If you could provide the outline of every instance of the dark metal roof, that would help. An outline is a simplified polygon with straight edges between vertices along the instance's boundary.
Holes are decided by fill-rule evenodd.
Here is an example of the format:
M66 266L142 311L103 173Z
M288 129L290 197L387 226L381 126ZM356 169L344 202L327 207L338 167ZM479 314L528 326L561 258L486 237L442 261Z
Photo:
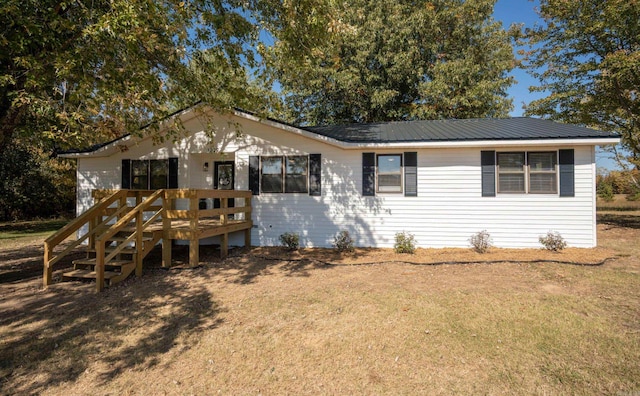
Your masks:
M364 124L357 124L303 127L297 126L271 118L266 119L279 124L289 126L334 139L346 143L387 143L484 141L489 140L502 141L506 140L577 139L620 138L616 133L604 132L588 128L541 119L522 117L500 119L462 119L399 121ZM95 145L84 149L64 151L58 154L78 154L94 152L131 135L127 134L105 143ZM258 115L248 111L237 109L236 110L249 115ZM176 111L172 116L188 109Z
M474 119L428 120L388 122L379 123L324 126L302 127L302 129L347 143L392 143L423 142L464 141L495 140L580 139L605 138L615 138L619 135L578 126L533 118L517 117L501 119Z

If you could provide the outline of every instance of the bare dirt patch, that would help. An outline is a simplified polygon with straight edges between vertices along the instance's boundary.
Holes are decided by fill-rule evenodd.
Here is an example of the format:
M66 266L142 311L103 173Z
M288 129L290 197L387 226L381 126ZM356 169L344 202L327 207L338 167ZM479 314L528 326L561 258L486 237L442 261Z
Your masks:
M416 255L398 255L387 249L360 249L350 256L323 249L305 249L291 254L278 249L235 250L230 258L220 261L216 249L201 247L202 265L189 269L187 249L178 249L173 257L180 263L169 271L147 265L142 278L132 278L97 295L90 283L58 283L47 290L40 289L40 274L0 281L0 394L313 394L358 393L391 394L564 394L633 392L640 388L640 243L640 230L612 220L599 226L599 249L569 249L558 254L539 250L497 249L483 256L466 249L420 249ZM35 247L13 252L0 251L15 266L43 259ZM159 262L159 251L154 251L147 263Z

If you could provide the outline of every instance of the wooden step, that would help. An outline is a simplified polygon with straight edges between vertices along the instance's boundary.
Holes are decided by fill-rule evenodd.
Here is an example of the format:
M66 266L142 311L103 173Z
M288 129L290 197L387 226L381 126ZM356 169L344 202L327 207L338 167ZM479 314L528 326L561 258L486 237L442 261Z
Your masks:
M119 252L122 254L136 254L138 250L134 247L127 246L129 247L125 247ZM106 253L110 253L114 251L117 247L111 246L107 246L106 245L105 250ZM96 253L96 249L87 249L87 252L92 253Z
M104 270L104 279L105 287L119 282L127 278L135 269L135 263L130 262L121 265L121 271L114 271ZM62 274L64 280L79 279L96 279L97 274L95 270L89 269L74 269L74 270L66 272Z
M90 265L95 266L96 264L96 258L89 258L87 259L81 259L73 260L73 264L76 265ZM130 260L112 260L105 264L108 266L115 267L119 267L132 263L132 261Z
M115 241L119 242L127 240L129 236L126 236L116 235L108 239L110 241ZM143 234L142 241L144 242L153 240L153 237L151 236L144 236ZM131 242L135 242L135 239L131 241Z
M63 278L90 279L96 279L96 271L87 270L79 269L74 269L76 270L69 271L62 274ZM105 280L109 280L113 278L117 277L121 275L119 272L109 271L105 271L104 276Z

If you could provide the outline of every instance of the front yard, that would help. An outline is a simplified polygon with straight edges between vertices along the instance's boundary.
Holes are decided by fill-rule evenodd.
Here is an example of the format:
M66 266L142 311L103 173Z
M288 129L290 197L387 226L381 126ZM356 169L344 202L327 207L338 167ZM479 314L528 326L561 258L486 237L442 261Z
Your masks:
M463 250L451 251L423 250L417 255L396 255L388 251L361 251L347 258L324 249L290 254L272 248L237 252L223 262L215 258L218 252L201 249L206 262L198 268L146 269L143 278L134 278L96 295L91 284L60 283L43 292L40 277L27 271L21 279L14 273L42 259L38 245L0 249L0 393L5 394L369 394L634 394L640 391L640 219L633 213L621 215L605 214L599 227L600 248L555 254L540 251L498 252L485 256Z

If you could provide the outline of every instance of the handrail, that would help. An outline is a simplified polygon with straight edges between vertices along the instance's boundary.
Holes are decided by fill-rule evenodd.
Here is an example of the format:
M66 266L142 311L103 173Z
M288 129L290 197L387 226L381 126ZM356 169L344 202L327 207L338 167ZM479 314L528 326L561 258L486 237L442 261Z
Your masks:
M136 238L136 248L138 251L138 256L142 254L141 238L144 231L151 222L142 223L142 218L143 214L154 202L163 197L165 191L161 189L154 192L121 218L105 232L98 237L96 241L96 263L95 267L96 277L96 289L99 293L104 287L104 277L105 265L118 254L131 242ZM136 229L127 239L119 244L109 255L105 256L106 242L116 234L124 229L135 218L136 220ZM155 218L163 211L162 206L153 216Z
M44 245L43 280L43 286L46 287L52 283L53 265L70 252L78 245L96 232L96 229L91 229L88 233L72 244L74 248L68 247L57 255L53 256L55 247L96 217L103 211L116 201L126 196L126 191L121 190L115 192L99 201L86 211L45 240Z
M239 213L245 215L238 220L250 221L252 211L251 202L252 192L243 190L175 189L155 190L94 190L92 195L97 202L90 208L50 237L45 241L44 264L44 283L45 287L52 283L52 266L83 242L89 240L89 248L95 249L95 263L96 285L98 292L104 287L105 265L124 251L130 243L135 242L136 249L135 260L136 275L142 275L142 259L159 239L159 234L154 231L152 242L143 241L143 233L153 228L153 224L162 217L163 265L170 262L170 244L166 242L174 237L169 232L172 228L172 220L189 220L188 234L178 235L190 239L190 262L198 259L198 239L202 233L199 226L200 219L220 216L219 226L225 227L230 224L228 215ZM90 229L80 235L60 252L54 256L54 248L88 223ZM135 230L106 253L108 243L118 232L131 229ZM202 198L220 199L220 208L212 209L199 209L199 203ZM221 235L221 255L226 255L228 239L227 233L239 229L235 223ZM176 210L176 200L187 200L187 210ZM229 199L240 198L244 203L229 208ZM250 233L245 231L245 243L249 244ZM132 208L128 203L135 197L136 204ZM162 205L155 204L162 199ZM116 207L110 207L116 202Z
M87 239L93 235L98 233L106 224L114 218L119 215L127 209L127 206L122 206L116 211L100 223L87 233L82 236L68 246L61 252L49 261L50 266L56 263L83 242Z

